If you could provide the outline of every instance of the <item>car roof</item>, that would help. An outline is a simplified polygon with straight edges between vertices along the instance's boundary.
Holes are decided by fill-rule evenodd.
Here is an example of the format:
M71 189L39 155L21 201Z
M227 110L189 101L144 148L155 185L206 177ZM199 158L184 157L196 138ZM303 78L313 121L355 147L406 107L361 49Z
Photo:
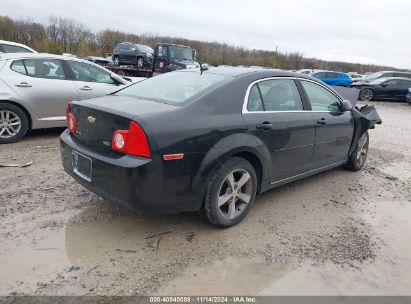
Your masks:
M37 53L37 51L35 51L35 50L31 48L26 45L10 41L2 40L0 40L0 44L5 44L13 46L17 46L25 48L34 52L35 53Z
M261 78L268 77L293 77L311 79L317 81L319 80L310 76L296 72L292 72L276 69L272 69L240 67L212 67L202 72L205 74L216 74L228 76L233 77L239 77L244 75L248 75L252 74L256 76L261 76ZM178 72L194 72L199 73L199 69L193 69L189 70L183 70Z
M377 80L385 80L383 81L390 80L404 80L411 81L411 78L403 77L382 77Z
M28 58L26 59L33 58L53 58L57 59L70 58L74 58L76 57L71 57L59 55L50 54L46 53L0 53L0 60L17 59L21 59Z

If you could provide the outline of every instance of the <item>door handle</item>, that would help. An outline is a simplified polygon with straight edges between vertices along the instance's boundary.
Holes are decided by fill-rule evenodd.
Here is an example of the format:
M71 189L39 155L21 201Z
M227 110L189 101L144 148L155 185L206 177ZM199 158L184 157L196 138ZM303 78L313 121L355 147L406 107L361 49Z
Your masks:
M18 84L15 84L15 86L20 87L32 87L32 85L31 85L26 82L22 82Z
M324 118L319 119L317 120L317 124L322 125L326 125L327 124L327 120Z
M92 88L88 86L84 86L79 89L81 90L88 91L92 90Z
M257 129L269 130L274 128L274 125L272 123L266 122L262 122L264 123L258 124L256 126Z

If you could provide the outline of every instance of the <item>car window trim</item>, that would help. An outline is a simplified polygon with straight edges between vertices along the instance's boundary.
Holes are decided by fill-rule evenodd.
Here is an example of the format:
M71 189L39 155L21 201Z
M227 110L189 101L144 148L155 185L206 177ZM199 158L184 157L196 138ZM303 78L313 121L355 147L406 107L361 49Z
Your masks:
M273 77L268 77L256 80L250 83L247 88L245 96L243 101L242 114L259 114L266 113L264 114L271 113L296 113L300 112L321 113L335 113L331 111L315 111L306 109L302 110L288 111L248 111L247 107L248 101L249 96L251 88L254 84L267 80L289 79L301 81L306 81L311 82L318 85L322 87L334 95L340 102L340 106L342 103L342 98L339 96L329 88L322 84L314 80L309 79L305 78L289 76L277 76ZM311 103L307 100L311 109ZM300 93L300 97L302 97L301 95ZM304 107L304 101L303 104Z

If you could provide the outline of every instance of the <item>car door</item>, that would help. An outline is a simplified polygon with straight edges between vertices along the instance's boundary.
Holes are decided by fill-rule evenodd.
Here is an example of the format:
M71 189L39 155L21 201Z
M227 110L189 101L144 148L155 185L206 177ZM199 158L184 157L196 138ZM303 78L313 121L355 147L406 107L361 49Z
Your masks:
M78 94L81 99L87 98L91 98L105 95L121 89L125 85L121 85L111 78L111 74L105 70L95 65L79 61L73 60L65 60L68 66L73 75L74 82L78 90Z
M314 82L306 80L300 80L300 81L311 107L311 111L314 117L316 124L315 144L312 159L312 163L315 168L319 168L345 161L347 160L349 148L350 148L354 131L354 122L351 111L341 111L341 101L339 97L326 87Z
M406 100L406 96L408 93L408 89L411 88L411 80L407 80L403 79L401 80L399 80L398 90L396 92L396 99L401 100Z
M62 63L59 59L41 58L35 59L31 59L15 60L11 62L9 69L5 68L2 71L3 80L18 94L26 104L30 106L36 115L40 120L51 121L65 121L65 110L66 106L69 102L78 98L78 92L74 82L70 80L63 67Z
M269 155L267 162L271 164L270 173L272 182L276 182L286 178L291 177L310 170L315 137L315 124L311 111L304 111L303 102L294 79L290 79L270 78L261 80L254 83L249 87L245 102L245 106L243 110L243 116L248 126L249 131L258 138L262 149L266 150L264 154Z
M390 79L378 85L376 90L377 92L376 97L378 97L384 99L396 99L398 94L399 88L399 83L400 81L396 79Z

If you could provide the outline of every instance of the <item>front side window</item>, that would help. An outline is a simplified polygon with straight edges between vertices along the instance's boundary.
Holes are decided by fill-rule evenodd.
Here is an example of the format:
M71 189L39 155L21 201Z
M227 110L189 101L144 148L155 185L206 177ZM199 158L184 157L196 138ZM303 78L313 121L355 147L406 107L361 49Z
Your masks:
M201 74L198 72L172 72L150 78L132 85L118 92L117 94L158 101L177 103L181 103L187 100L191 97L212 86L222 82L230 77L216 74Z
M398 85L398 80L393 80L395 79L384 82L384 85L387 86L394 87Z
M306 93L311 105L313 111L323 111L338 112L341 110L340 106L341 102L335 95L328 90L321 86L312 82L306 81L300 81Z
M60 60L56 59L25 59L23 60L25 67L28 76L39 78L52 79L58 79L63 80L67 79L62 66Z
M259 82L253 86L258 86L259 92L261 95L263 106L265 111L292 111L303 110L302 101L294 80L290 79L276 79L272 80L267 80Z
M93 82L111 84L115 83L110 74L104 70L101 69L93 65L81 62L68 60L68 62L75 76L75 79L79 81L89 82Z
M321 72L316 74L313 76L319 79L326 78L327 77L327 73L323 72Z

